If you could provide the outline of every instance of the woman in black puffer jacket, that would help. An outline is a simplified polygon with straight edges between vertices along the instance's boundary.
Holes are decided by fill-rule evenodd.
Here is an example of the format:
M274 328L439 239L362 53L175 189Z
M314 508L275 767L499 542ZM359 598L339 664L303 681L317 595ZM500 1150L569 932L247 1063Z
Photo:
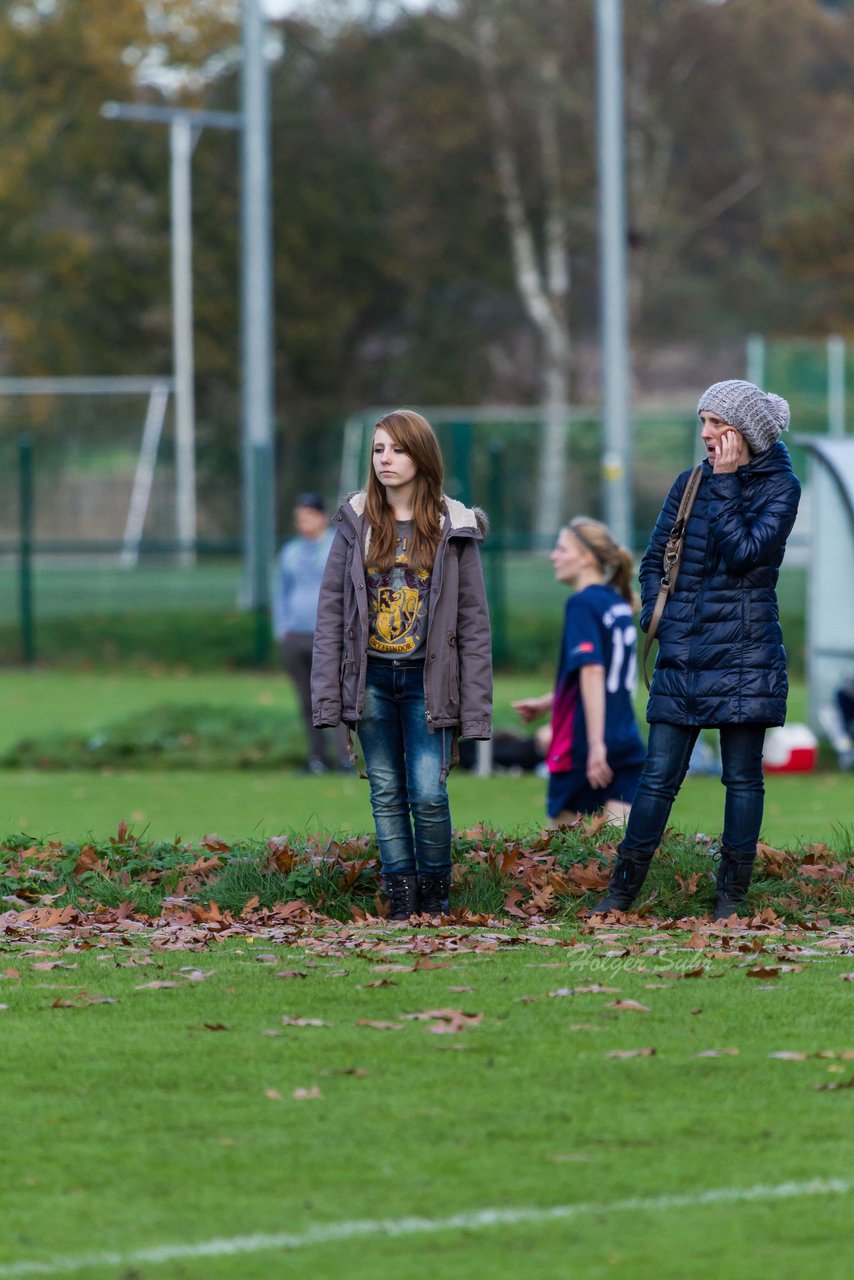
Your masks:
M702 728L719 728L726 799L714 918L727 918L746 898L762 820L764 796L762 756L766 728L784 724L788 683L775 588L787 540L797 512L801 488L779 434L789 426L788 402L743 380L714 383L699 400L698 411L706 454L700 486L687 527L683 556L674 592L667 601L657 629L659 648L647 709L650 728L647 759L607 895L593 912L627 909L640 890ZM661 583L663 554L690 471L681 474L670 489L640 567L642 602L640 626L646 632Z

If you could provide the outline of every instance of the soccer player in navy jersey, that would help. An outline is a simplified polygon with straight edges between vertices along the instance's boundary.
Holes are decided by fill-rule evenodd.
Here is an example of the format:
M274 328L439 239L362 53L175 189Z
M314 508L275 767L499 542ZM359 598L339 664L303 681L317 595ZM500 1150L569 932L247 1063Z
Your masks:
M633 702L637 669L637 635L633 618L636 603L631 584L633 568L631 553L617 543L604 523L580 516L561 530L551 557L557 580L575 589L567 602L554 691L512 704L526 723L551 712L551 740L547 760L549 775L547 810L550 825L555 827L574 820L577 815L603 811L612 822L625 823L638 783L646 752L635 721Z

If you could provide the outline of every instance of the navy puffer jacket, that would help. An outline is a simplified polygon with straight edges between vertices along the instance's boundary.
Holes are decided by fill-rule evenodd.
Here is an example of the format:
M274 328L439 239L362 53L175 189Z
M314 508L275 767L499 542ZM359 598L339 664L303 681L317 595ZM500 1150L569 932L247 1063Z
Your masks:
M774 726L784 724L788 683L775 588L786 542L797 513L800 489L787 448L779 441L732 474L715 474L709 460L704 461L701 482L687 529L684 551L675 591L666 604L657 631L659 647L647 710L647 721L706 726L752 723ZM647 631L660 585L664 550L690 470L677 477L663 506L639 570L642 597L641 628Z

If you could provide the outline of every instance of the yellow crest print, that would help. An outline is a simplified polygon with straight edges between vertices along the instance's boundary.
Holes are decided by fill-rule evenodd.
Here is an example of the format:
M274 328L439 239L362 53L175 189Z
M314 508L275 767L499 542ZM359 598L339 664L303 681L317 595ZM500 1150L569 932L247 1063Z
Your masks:
M403 643L417 621L419 598L417 589L403 585L397 588L381 587L378 593L375 627L377 637L387 644L396 646Z

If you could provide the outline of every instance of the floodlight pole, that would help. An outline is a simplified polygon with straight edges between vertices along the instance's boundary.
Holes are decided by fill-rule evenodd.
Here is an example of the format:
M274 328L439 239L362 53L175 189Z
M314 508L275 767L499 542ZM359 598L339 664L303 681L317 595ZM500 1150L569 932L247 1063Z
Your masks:
M195 417L193 315L191 161L195 144L204 127L236 130L241 127L241 116L232 113L106 102L100 110L104 118L166 124L169 128L171 167L170 195L171 203L171 246L174 379L175 387L176 526L180 564L194 564L197 521L196 500Z
M597 45L598 163L599 172L602 387L604 512L606 522L620 544L631 547L633 535L631 483L632 469L632 446L630 425L627 230L625 180L625 140L622 57L622 0L595 0Z
M265 50L266 24L260 0L243 0L242 110L244 125L242 144L242 328L245 588L249 605L255 614L255 661L260 666L268 657L270 576L274 545L273 351L273 271L270 160L269 72Z

